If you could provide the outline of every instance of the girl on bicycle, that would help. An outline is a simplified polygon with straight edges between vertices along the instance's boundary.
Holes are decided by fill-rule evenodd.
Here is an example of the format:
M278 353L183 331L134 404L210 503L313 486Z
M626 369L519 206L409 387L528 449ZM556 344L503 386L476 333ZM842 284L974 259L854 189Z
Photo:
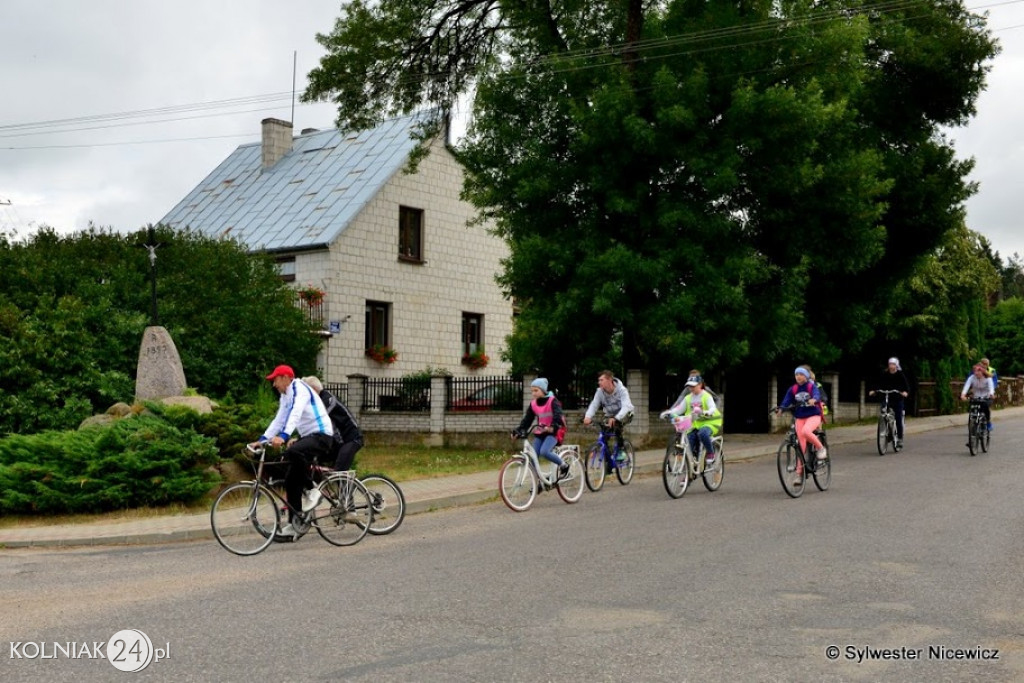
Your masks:
M904 437L904 399L908 396L910 388L909 383L900 366L899 358L893 357L888 360L887 369L883 372L882 377L878 380L876 388L870 391L868 395L873 396L876 391L896 391L900 393L890 396L890 405L894 410L896 418L896 448L901 448Z
M695 455L698 451L698 442L703 445L706 460L709 464L714 462L716 455L713 448L712 437L716 435L721 431L723 418L709 390L707 390L701 377L697 375L689 378L686 385L690 393L685 396L678 410L674 406L670 413L674 417L680 414L691 414L691 425L686 434L690 444L691 450Z
M986 420L988 430L992 431L990 404L995 392L994 385L992 377L988 375L985 367L981 363L974 365L972 374L965 383L960 398L966 402L969 391L973 398L982 401L982 410Z
M552 450L563 441L566 430L566 424L560 403L553 393L548 391L548 380L544 378L537 378L531 384L532 399L518 428L513 434L513 438L525 436L536 417L537 424L533 431L534 440L533 445L536 453L559 467L559 480L568 474L569 466Z
M780 409L784 409L794 404L793 413L795 419L796 431L801 451L806 452L808 442L815 448L818 460L824 460L827 456L827 450L814 432L819 428L822 422L821 394L816 384L810 380L811 372L802 366L794 370L795 383L786 393L780 405ZM797 476L794 484L802 485L802 458L797 458Z

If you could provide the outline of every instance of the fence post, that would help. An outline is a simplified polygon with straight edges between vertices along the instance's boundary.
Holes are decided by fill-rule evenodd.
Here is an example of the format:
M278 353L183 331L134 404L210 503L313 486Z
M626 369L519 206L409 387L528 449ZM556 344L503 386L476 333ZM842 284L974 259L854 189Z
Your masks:
M440 447L444 445L446 388L446 378L442 375L435 375L430 377L430 431L425 442L428 446Z
M360 420L365 403L365 388L367 376L363 374L351 374L347 376L348 382L348 387L347 406L357 422Z
M626 370L626 386L629 391L630 398L634 405L634 422L631 430L635 436L643 437L637 441L645 443L650 434L649 393L649 372L645 370Z
M769 400L768 405L770 410L778 405L779 382L777 375L773 373L769 385ZM770 432L774 433L780 430L780 425L783 424L782 417L777 414L773 414L770 419Z

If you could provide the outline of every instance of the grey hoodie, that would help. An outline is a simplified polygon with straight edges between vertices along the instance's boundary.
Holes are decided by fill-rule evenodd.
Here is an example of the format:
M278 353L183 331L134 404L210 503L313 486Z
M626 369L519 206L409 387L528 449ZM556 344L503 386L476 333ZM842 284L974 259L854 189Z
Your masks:
M619 378L613 378L614 386L613 392L609 394L599 387L596 392L585 414L585 418L592 418L596 415L598 408L602 409L606 417L613 417L618 421L623 420L627 414L633 411L634 407L630 399L628 391Z

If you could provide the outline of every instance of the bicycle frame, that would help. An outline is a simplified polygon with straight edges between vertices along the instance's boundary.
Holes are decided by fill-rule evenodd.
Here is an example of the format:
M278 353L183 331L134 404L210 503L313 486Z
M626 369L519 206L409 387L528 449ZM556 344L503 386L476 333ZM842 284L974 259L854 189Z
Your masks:
M677 444L682 448L685 461L690 470L691 477L696 478L703 475L707 467L707 460L703 445L698 441L699 449L698 453L694 453L689 438L689 432L678 432L676 436ZM724 440L721 434L711 436L713 447L717 446L716 452L720 454Z
M617 454L622 447L621 441L616 440L615 445L615 453L612 452L609 442L610 438L615 437L615 432L613 428L607 428L604 424L598 427L598 433L597 442L600 447L600 458L602 463L610 466L614 469L619 469L619 464L616 458L612 456ZM621 439L624 441L625 437Z

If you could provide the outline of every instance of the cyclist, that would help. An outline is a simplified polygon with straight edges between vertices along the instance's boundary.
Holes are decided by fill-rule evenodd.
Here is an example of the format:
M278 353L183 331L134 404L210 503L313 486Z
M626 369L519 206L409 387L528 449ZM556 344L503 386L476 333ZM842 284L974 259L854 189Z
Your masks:
M321 381L316 376L308 376L301 380L307 384L319 395L331 420L334 431L332 452L333 460L333 466L336 471L343 471L351 469L356 454L364 445L362 434L354 417L347 407L330 392L323 388Z
M598 376L598 388L586 411L583 424L590 425L599 408L603 411L608 427L614 431L617 445L622 443L622 428L632 420L634 407L630 399L629 392L621 381L609 370L602 370Z
M566 478L570 467L554 452L554 448L561 443L566 431L566 425L560 401L548 389L549 384L547 378L537 378L531 384L532 399L517 430L512 433L512 438L521 437L527 433L535 417L538 425L533 429L533 446L537 455L544 458L558 466L558 480ZM539 463L533 463L538 466L539 472Z
M712 438L720 432L722 427L722 414L718 409L711 392L707 390L701 376L690 376L686 386L690 390L681 403L666 412L674 418L680 415L691 414L691 424L686 434L690 444L691 450L695 455L698 451L698 442L703 445L706 460L709 464L714 462L716 456L713 449Z
M796 423L796 431L801 451L806 452L808 441L816 449L818 461L827 458L827 450L815 433L821 424L823 416L820 391L817 385L810 379L811 371L802 366L794 370L795 383L786 393L778 410L786 408L796 403L793 413ZM803 458L797 458L794 486L802 485Z
M289 508L289 522L277 532L285 536L297 537L298 533L292 525L295 510L306 512L313 509L319 502L320 494L313 486L308 467L314 458L323 459L329 455L333 440L333 428L323 402L310 386L295 378L294 370L288 365L278 365L266 378L280 394L278 411L268 428L253 446L268 442L275 447L280 447L291 439L293 433L298 432L299 438L291 442L285 453L290 464L285 480L286 495Z
M891 357L888 361L886 370L882 372L882 377L878 380L875 388L870 391L868 395L872 396L878 391L896 391L900 393L889 395L890 406L894 409L896 420L896 441L895 446L898 450L903 447L904 431L904 399L908 397L910 388L909 383L901 368L898 357Z
M992 431L990 404L995 392L992 377L987 375L985 367L980 363L973 367L972 375L968 377L961 394L961 400L966 401L968 392L976 399L982 400L982 411L985 417L988 431Z

